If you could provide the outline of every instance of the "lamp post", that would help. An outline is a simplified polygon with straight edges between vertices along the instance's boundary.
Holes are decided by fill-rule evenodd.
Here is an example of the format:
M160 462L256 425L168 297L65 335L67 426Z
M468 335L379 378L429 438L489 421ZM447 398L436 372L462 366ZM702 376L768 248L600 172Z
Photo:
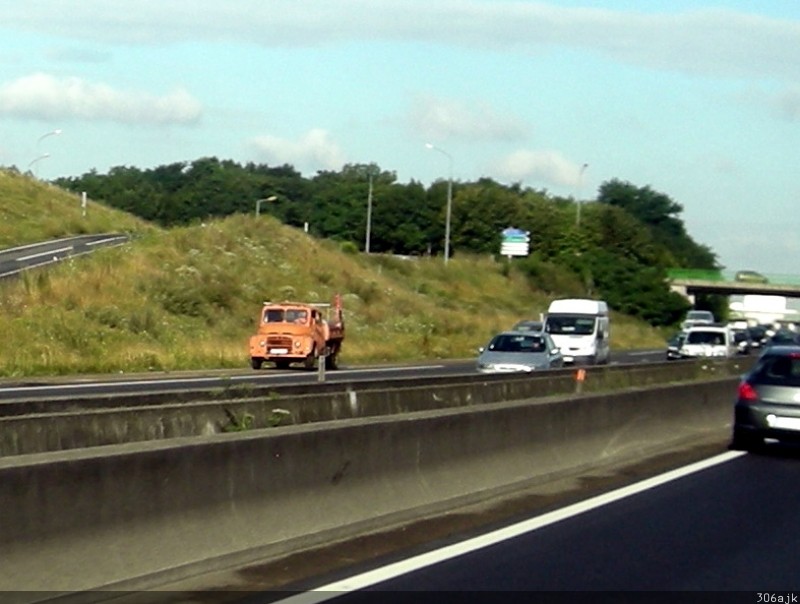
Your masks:
M42 140L50 136L56 136L61 134L63 130L59 129L55 129L55 130L46 133L39 137L37 141L37 149Z
M370 251L371 225L372 204L373 194L373 175L371 171L369 174L369 182L367 206L367 216L365 242L365 253L369 255Z
M260 209L262 202L271 202L277 200L277 196L273 195L266 198L256 200L256 209L255 213L256 217L260 217Z
M445 230L445 238L444 261L446 266L448 262L450 253L450 233L451 223L452 201L453 160L452 156L447 152L440 148L430 143L426 143L427 148L440 152L448 158L449 166L449 171L447 195Z
M41 160L49 157L51 155L48 153L40 154L39 151L41 141L48 137L60 135L63 131L60 129L56 129L40 136L37 140L36 145L37 157L30 162L28 166L28 170L35 164ZM34 176L38 178L38 174L34 172Z
M41 155L40 155L31 161L28 165L27 170L30 171L31 167L38 163L39 161L50 157L50 153L46 153ZM36 176L36 173L34 173L34 176Z
M579 171L578 180L578 186L576 204L576 227L580 227L581 213L581 201L580 199L583 181L583 176L585 171L588 167L588 163L583 163Z

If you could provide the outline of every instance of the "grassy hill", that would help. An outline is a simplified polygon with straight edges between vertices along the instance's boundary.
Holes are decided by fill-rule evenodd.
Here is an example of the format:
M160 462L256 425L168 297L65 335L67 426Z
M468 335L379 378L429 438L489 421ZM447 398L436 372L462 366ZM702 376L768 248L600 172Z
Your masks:
M159 229L125 213L89 201L85 216L75 195L17 174L0 171L0 248L81 233L129 232L134 240L125 247L104 250L0 283L0 328L5 338L0 354L0 376L75 374L248 367L247 343L264 300L330 301L337 292L342 295L348 332L341 357L342 364L445 358L472 358L492 334L523 318L536 318L559 293L542 291L502 260L456 254L445 268L441 258L408 259L359 253L330 241L318 239L267 216L242 215L169 230ZM614 314L612 332L613 345L618 348L664 346L663 334L640 322Z

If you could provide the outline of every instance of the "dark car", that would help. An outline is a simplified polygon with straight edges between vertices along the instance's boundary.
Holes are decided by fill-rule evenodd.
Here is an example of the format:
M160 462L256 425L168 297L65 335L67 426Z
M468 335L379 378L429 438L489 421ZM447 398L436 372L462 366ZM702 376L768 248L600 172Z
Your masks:
M735 280L739 282L749 283L766 284L768 283L768 278L761 274L755 271L749 270L743 270L737 272L735 276Z
M680 351L686 337L686 332L682 331L674 335L667 341L666 356L667 361L683 359L683 357Z
M796 344L800 345L800 334L794 331L785 328L781 328L772 335L768 340L766 344L767 347Z
M780 441L800 441L800 345L775 345L765 350L753 368L745 374L739 384L734 411L734 421L731 448L750 451L759 449L764 443L765 438L776 439Z
M535 331L539 332L543 331L544 327L543 321L537 320L522 320L517 323L512 327L512 331Z
M766 326L760 325L756 325L747 328L750 335L751 345L752 348L760 348L766 345L769 339L769 337Z

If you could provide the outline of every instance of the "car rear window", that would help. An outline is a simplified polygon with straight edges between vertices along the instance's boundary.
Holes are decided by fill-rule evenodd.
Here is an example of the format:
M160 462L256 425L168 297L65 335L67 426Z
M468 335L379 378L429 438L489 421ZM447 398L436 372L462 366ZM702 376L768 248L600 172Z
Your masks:
M794 386L800 386L800 355L775 355L765 357L762 361L757 373L757 380L759 383Z

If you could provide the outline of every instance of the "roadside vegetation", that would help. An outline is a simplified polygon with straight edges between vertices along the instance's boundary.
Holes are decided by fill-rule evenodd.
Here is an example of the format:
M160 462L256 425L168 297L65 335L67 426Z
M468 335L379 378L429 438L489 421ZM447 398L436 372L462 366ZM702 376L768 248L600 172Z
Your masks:
M0 282L0 325L4 344L0 351L0 377L249 368L247 340L256 327L258 313L265 300L331 302L337 292L343 297L347 333L340 361L345 365L436 359L472 359L493 334L524 318L538 318L553 298L590 295L583 275L537 257L507 259L490 254L458 251L445 267L442 256L402 256L386 253L366 254L351 242L320 237L267 214L241 213L174 226L156 226L131 214L90 200L84 214L79 195L10 171L0 171L0 248L84 233L125 232L132 236L130 245L102 250ZM668 330L615 311L611 330L614 349L662 347Z

